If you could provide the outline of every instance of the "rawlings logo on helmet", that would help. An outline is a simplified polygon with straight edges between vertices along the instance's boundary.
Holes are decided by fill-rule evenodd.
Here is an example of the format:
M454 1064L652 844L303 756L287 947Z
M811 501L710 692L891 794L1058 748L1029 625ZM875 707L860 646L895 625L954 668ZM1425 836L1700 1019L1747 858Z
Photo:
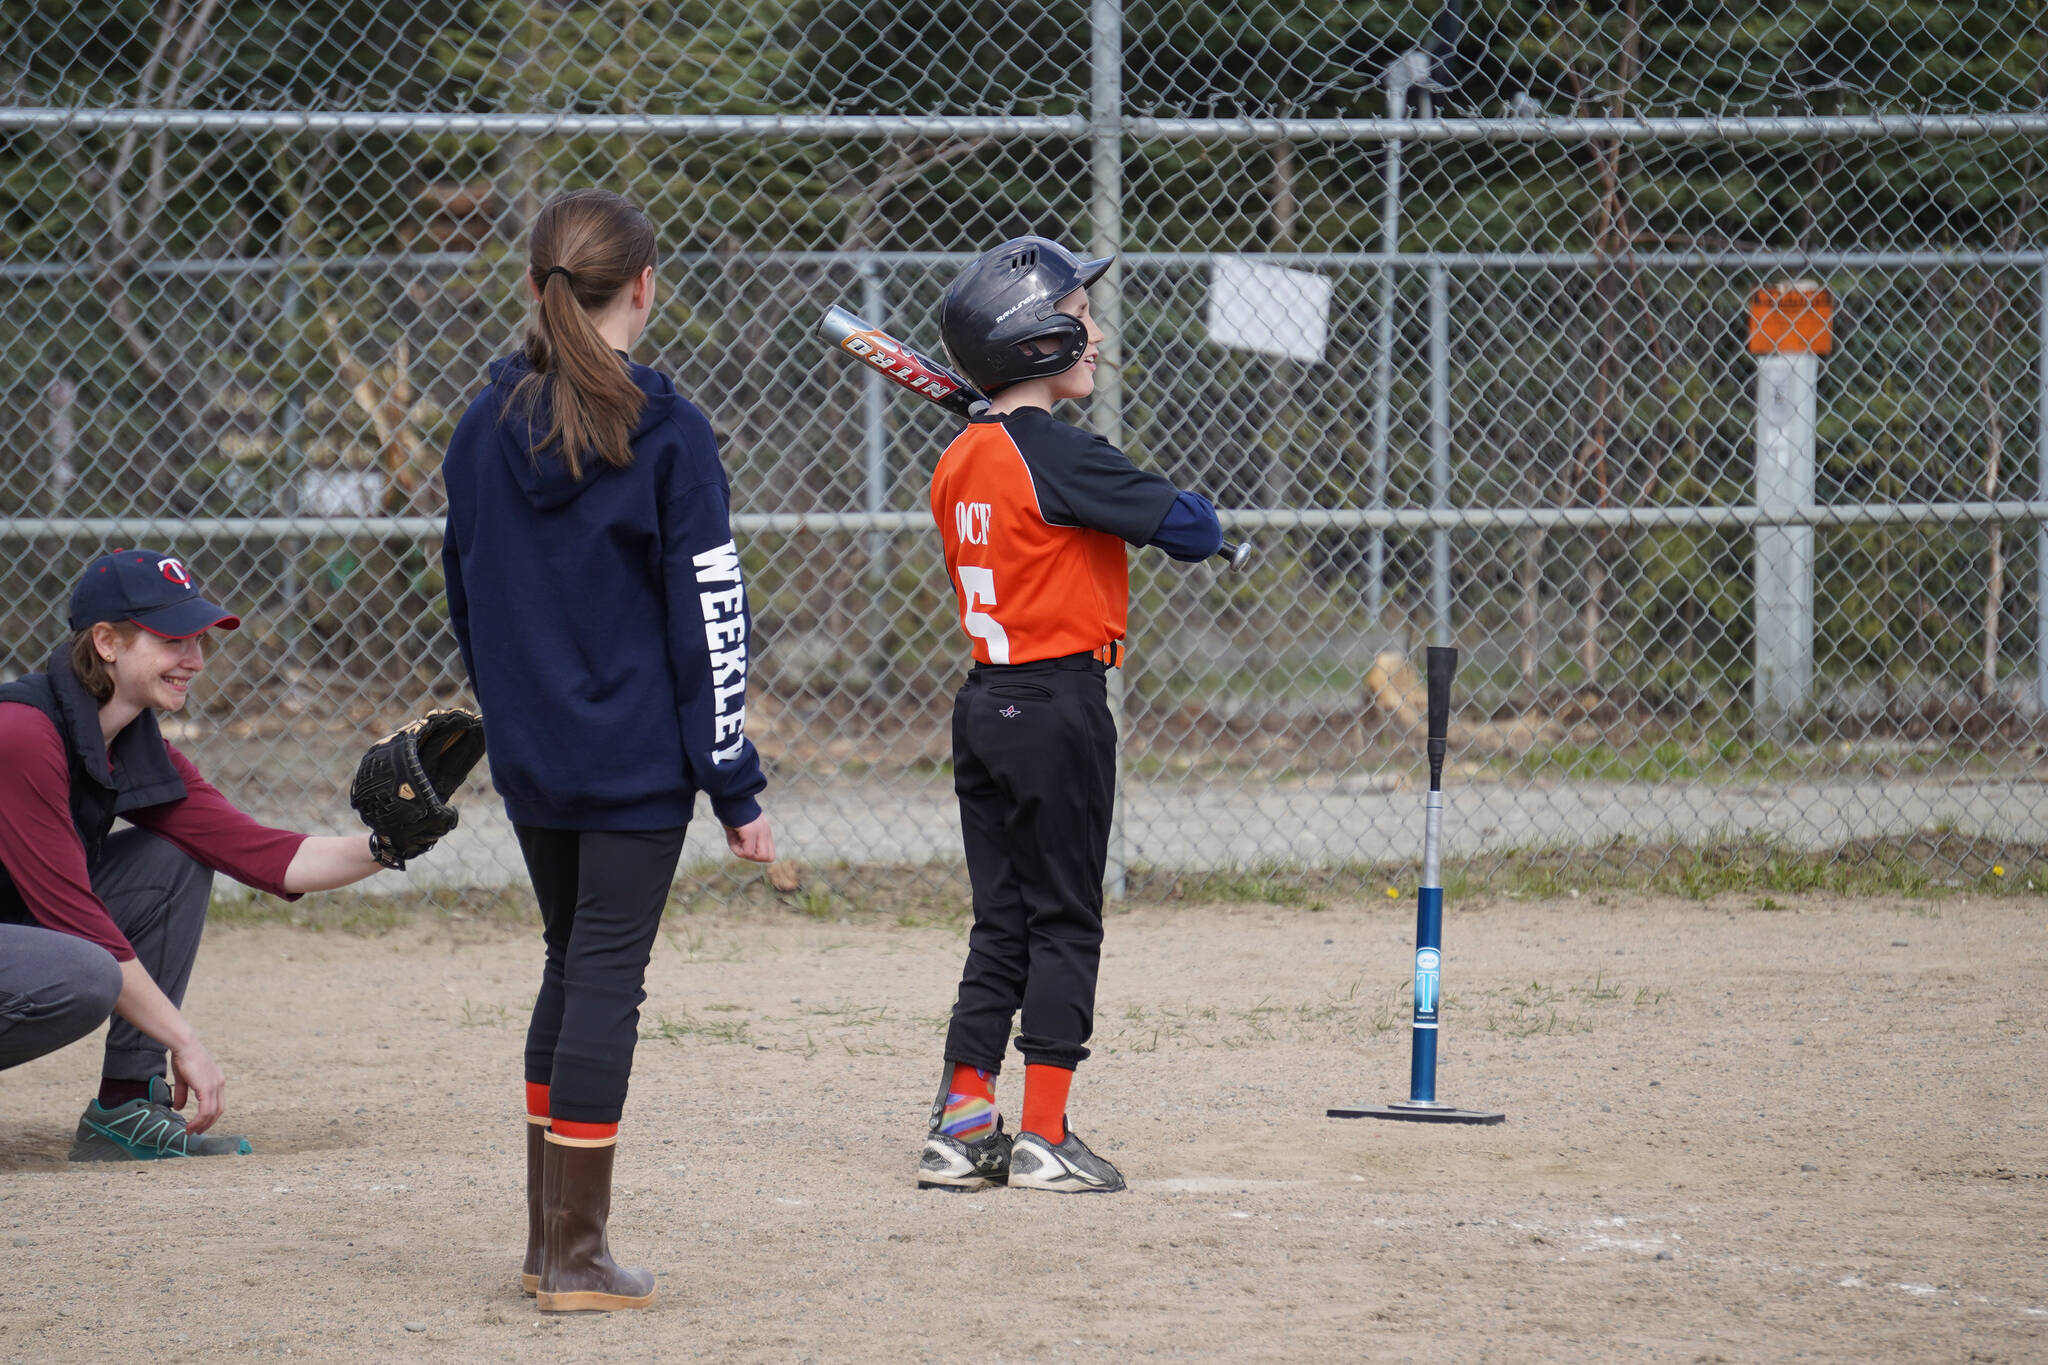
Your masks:
M1014 314L1020 310L1047 297L1044 290L1031 295L1003 311L996 319L997 325L1005 322Z

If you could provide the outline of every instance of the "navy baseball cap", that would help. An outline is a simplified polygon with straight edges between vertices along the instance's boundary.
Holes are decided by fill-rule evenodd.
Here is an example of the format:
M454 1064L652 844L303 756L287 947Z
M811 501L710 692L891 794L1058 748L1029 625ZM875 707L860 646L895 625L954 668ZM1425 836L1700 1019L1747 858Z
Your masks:
M167 553L153 550L117 550L92 561L71 593L69 627L76 632L100 622L129 621L163 638L182 639L216 627L232 630L240 626L240 618L205 598L181 559Z

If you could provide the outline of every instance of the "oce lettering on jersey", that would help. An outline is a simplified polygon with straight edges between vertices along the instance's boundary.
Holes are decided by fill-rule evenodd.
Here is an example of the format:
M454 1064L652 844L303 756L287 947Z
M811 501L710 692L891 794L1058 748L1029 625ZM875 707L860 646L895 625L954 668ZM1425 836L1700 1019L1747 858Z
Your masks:
M956 502L954 511L957 539L964 545L988 545L992 512L992 504L979 502L971 503Z

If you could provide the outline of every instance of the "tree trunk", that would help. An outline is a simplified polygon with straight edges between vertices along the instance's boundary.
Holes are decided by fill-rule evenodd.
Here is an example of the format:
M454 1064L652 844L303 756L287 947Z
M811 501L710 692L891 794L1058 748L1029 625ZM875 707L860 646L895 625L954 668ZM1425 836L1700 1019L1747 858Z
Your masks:
M1586 563L1587 590L1582 612L1582 636L1580 646L1580 661L1587 685L1597 684L1601 653L1600 645L1604 595L1607 583L1608 571L1605 558L1597 541Z
M1520 573L1521 615L1518 655L1521 686L1532 704L1539 698L1541 689L1540 665L1542 653L1537 639L1541 621L1540 595L1542 572L1542 559L1547 536L1542 528L1534 528L1522 533L1523 553Z
M61 515L70 489L76 480L76 471L70 458L76 439L76 428L70 411L78 395L76 384L60 374L47 384L44 391L47 419L48 462L46 507L50 515Z
M1985 595L1981 671L1976 690L1980 699L1989 700L1997 691L2001 608L2004 574L2002 546L2002 524L1995 521L1987 527L1988 549L1987 581ZM1987 452L1983 493L1988 502L1996 499L2003 454L2003 427L1991 381L1990 365L1980 366L1979 389L1987 414ZM1995 325L1998 310L1994 304L1991 321Z

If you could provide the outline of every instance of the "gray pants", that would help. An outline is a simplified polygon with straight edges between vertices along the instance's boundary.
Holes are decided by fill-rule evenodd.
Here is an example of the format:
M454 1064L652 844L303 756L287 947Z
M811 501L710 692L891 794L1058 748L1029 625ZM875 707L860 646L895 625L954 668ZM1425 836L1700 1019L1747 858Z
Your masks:
M110 1017L123 985L120 966L106 949L72 935L31 925L0 923L0 1071L34 1059L88 1035ZM181 1005L195 960L210 900L213 872L164 840L139 828L123 828L110 835L90 873L93 889L130 942L145 970L173 1003ZM109 1029L102 1075L113 1080L140 1081L165 1074L167 1049L117 1017Z

